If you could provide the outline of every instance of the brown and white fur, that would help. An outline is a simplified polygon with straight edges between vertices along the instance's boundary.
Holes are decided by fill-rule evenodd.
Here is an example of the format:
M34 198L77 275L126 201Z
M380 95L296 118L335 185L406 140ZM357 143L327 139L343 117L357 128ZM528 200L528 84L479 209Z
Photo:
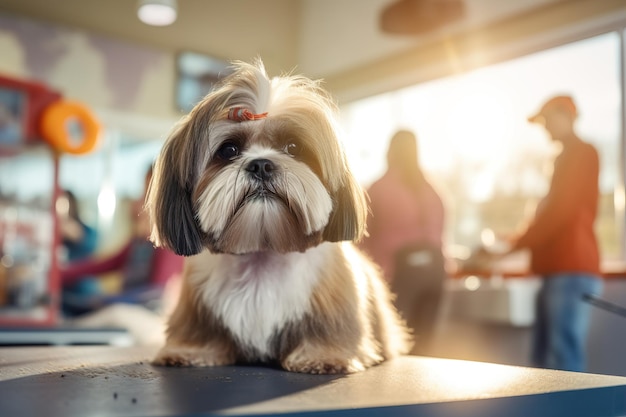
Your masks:
M313 373L344 373L358 371L409 351L409 334L390 301L390 294L376 267L351 244L365 233L367 207L364 194L351 173L337 135L334 103L316 81L293 74L269 79L260 60L254 64L237 63L232 73L176 126L157 160L146 204L153 222L152 241L186 257L180 300L168 323L167 341L154 361L157 365L212 366L246 362L276 363L290 371ZM257 120L238 121L227 118L230 108L242 107L255 114L268 113Z

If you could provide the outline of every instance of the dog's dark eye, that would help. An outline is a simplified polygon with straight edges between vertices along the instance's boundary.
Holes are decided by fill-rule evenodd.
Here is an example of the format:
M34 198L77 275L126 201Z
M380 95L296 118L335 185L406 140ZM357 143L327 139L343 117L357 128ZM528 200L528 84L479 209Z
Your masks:
M227 160L231 160L235 158L239 155L240 151L238 145L232 142L226 142L220 146L220 147L217 151L217 156L222 159Z
M299 157L302 153L302 148L299 144L292 142L290 142L285 146L284 151L289 155L293 157Z

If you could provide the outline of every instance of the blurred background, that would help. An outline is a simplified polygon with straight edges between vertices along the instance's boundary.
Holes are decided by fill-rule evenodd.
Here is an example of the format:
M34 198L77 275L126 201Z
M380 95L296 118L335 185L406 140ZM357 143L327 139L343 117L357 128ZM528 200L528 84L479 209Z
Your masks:
M60 156L58 184L76 194L82 219L98 231L96 256L105 256L119 248L131 234L133 218L127 215L144 190L144 176L174 123L227 72L228 61L262 58L270 76L290 71L321 79L340 105L345 148L357 177L366 188L385 171L385 151L394 132L400 128L414 130L419 140L421 165L446 205L445 247L451 270L434 355L524 365L528 364L528 330L533 322L533 299L538 281L527 273L527 256L523 253L486 270L468 272L462 267L476 247L493 244L495 236L513 233L527 218L548 188L555 149L542 129L526 121L548 97L565 93L575 98L580 115L577 125L580 136L595 146L600 155L600 207L596 228L606 273L605 298L626 306L626 255L624 219L626 56L626 3L622 0L308 0L160 1L175 5L176 20L165 26L151 26L139 20L137 0L0 0L0 75L42 83L66 97L86 104L101 122L103 128L97 149L87 154ZM49 198L52 171L49 153L37 151L0 159L0 189L3 195L21 203ZM621 354L626 340L626 320L609 312L594 310L590 341L589 371L626 375L626 362Z

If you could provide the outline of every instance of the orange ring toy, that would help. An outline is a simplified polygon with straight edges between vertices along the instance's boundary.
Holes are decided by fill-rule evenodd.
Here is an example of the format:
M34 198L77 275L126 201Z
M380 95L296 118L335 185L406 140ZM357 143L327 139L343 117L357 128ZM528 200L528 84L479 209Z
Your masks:
M82 154L87 153L94 149L97 143L101 128L95 117L85 106L80 103L60 100L49 105L43 112L40 122L40 128L43 138L55 149L59 151L74 154Z

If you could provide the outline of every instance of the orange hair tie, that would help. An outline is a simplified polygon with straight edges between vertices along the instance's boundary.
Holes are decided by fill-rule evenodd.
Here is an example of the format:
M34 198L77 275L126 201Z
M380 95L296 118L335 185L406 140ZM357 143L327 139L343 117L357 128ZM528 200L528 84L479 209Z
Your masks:
M228 115L228 119L239 122L253 120L257 120L262 119L267 117L268 112L258 114L254 114L247 109L242 107L234 107L229 110Z

